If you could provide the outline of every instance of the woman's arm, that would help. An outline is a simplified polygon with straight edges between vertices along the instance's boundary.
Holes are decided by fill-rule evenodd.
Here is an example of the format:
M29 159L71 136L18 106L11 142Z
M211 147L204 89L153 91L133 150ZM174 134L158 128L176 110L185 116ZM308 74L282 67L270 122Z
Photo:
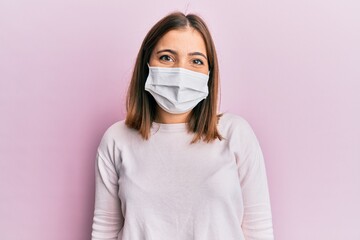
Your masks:
M114 161L109 157L103 156L98 151L96 156L95 177L95 184L96 188L95 193L95 202L94 213L91 238L93 240L117 240L119 232L123 225L124 219L121 213L121 205L120 200L118 196L118 175L115 169L114 165Z
M244 209L244 215L242 227L246 240L273 240L274 238L273 232L272 217L266 170L262 151L257 138L248 122L245 120L241 129L240 146L242 146L238 155L238 167L239 179L243 195Z

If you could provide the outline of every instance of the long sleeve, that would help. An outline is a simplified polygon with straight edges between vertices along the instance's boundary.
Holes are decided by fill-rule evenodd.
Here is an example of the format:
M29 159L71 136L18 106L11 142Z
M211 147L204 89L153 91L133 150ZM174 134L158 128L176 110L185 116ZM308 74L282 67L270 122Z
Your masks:
M118 196L118 175L115 169L114 160L109 157L103 156L98 151L96 156L95 175L95 203L92 230L92 240L117 240L119 232L123 225L124 219L121 213L121 207L120 200Z
M168 239L189 240L193 239L202 240L274 240L269 195L264 160L257 138L246 120L236 115L224 114L218 123L219 131L225 140L221 141L190 143L194 135L188 131L186 123L163 124L157 123L151 127L151 137L145 141L136 130L127 127L124 121L119 121L107 129L98 148L96 159L96 193L92 240L159 240Z
M242 191L244 206L244 214L242 226L244 234L246 240L274 240L272 221L272 216L270 204L270 199L267 180L267 176L265 166L264 157L257 138L248 122L244 119L241 130L241 137L238 138L239 142L242 147L239 152L238 157L238 165L239 179Z

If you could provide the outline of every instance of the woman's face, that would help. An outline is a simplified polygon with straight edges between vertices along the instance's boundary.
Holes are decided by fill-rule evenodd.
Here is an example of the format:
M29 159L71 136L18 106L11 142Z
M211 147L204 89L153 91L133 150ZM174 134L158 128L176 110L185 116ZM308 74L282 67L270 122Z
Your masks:
M201 35L198 31L190 27L185 28L187 29L182 29L172 30L168 32L159 40L154 49L150 57L149 64L150 66L161 67L178 67L185 68L189 70L196 71L201 73L208 74L209 69L208 65L206 49L205 43Z

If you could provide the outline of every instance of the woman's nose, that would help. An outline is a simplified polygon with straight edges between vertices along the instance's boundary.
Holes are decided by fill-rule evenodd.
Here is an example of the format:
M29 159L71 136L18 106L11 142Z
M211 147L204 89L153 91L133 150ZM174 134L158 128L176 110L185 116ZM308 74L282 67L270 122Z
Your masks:
M188 66L186 64L186 59L182 59L178 61L177 62L175 65L175 67L183 68L187 68Z

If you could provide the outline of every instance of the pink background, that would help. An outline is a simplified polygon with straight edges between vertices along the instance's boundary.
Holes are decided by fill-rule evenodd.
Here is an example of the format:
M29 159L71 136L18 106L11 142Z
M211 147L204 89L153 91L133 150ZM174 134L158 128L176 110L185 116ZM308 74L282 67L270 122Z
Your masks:
M124 103L128 82L137 52L146 33L155 22L172 10L188 11L200 14L208 23L217 47L220 62L222 99L221 110L241 115L250 122L260 141L266 162L272 206L275 237L279 240L355 240L360 239L360 40L360 2L355 0L267 1L196 1L187 5L188 1L73 1L38 1L2 0L0 6L0 239L9 240L81 240L90 239L94 199L94 164L95 152L101 137L108 126L124 117L125 112Z

